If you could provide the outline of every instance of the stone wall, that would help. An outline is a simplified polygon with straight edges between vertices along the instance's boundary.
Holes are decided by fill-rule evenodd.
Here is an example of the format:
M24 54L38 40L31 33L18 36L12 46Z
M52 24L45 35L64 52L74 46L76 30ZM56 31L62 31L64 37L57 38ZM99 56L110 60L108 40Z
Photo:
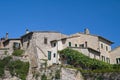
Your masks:
M62 68L61 71L61 80L84 80L84 79L80 72L75 69L66 68Z
M120 80L120 71L119 73L117 72L112 72L108 73L93 73L83 74L83 75L85 79L86 80Z
M120 58L120 46L116 48L111 51L110 54L111 61L109 62L112 64L116 64L116 58ZM119 63L120 63L120 62L119 61Z

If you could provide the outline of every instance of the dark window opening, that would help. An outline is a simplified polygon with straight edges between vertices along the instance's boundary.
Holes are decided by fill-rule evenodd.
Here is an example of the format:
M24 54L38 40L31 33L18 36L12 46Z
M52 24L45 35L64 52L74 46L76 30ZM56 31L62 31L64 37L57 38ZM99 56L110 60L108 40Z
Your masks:
M79 46L80 48L84 48L84 44L80 44Z
M30 41L28 41L27 45L27 49L29 47L30 43Z
M54 48L56 45L56 43L53 43Z
M77 47L77 44L75 44L75 47Z
M71 47L71 42L69 42L69 47Z
M31 39L31 36L28 36L28 39Z
M101 48L103 49L103 44L101 44Z
M102 57L102 61L105 61L105 57L103 55Z
M20 43L16 42L13 43L13 48L14 50L19 49L20 49Z
M87 42L85 42L85 46L87 49Z
M47 38L45 36L44 40L44 44L47 44Z
M53 56L55 59L56 55L55 52Z
M120 58L116 58L116 63L119 64L120 64Z

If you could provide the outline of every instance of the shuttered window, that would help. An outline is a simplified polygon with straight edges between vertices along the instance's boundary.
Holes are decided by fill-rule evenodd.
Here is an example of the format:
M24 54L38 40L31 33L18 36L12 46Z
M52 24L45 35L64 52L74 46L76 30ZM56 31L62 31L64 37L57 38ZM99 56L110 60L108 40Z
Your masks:
M48 60L51 60L51 51L48 51Z
M71 42L69 42L69 47L71 47Z

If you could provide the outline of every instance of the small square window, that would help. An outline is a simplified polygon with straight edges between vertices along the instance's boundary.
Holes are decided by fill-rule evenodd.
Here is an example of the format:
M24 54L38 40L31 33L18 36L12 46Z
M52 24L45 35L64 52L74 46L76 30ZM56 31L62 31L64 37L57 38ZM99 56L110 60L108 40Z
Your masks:
M77 47L77 44L75 44L75 47Z
M103 49L103 44L101 44L101 48Z
M79 46L80 48L84 48L84 44L80 44Z
M102 57L102 61L105 61L105 56L100 56Z
M108 46L106 46L106 51L108 51Z
M116 58L116 63L119 64L120 64L120 58Z
M16 42L14 42L13 45L14 50L19 49L20 49L20 43Z
M47 37L45 37L44 40L44 44L47 44Z
M53 56L55 59L56 55L55 52Z
M56 43L53 43L54 48L56 45Z

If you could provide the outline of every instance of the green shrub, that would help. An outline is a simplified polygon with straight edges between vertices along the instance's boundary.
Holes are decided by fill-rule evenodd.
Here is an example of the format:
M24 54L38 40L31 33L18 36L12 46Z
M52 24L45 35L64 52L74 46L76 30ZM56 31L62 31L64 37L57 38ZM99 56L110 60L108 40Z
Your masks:
M26 77L28 73L29 69L29 63L27 62L23 62L19 60L15 60L17 61L12 61L10 62L8 67L9 67L10 72L12 76L16 75L23 80L26 80Z
M120 71L120 64L114 64L112 65L113 69L119 69Z
M2 60L0 60L0 76L1 78L4 74L5 65L6 67L12 58L13 57L9 56L7 57L6 57Z
M60 70L57 70L55 74L55 79L60 79Z
M25 52L22 50L19 49L15 50L12 54L15 56L23 56L21 55Z
M0 60L0 76L1 78L4 74L4 62L3 64L2 60Z
M86 56L83 54L75 50L68 48L65 49L61 51L59 51L60 55L64 56L64 57L67 61L67 63L74 66L75 67L82 67L80 68L90 70L101 69L107 69L111 68L111 65L107 63L94 59L92 59L87 56Z
M17 76L23 80L26 80L26 77L28 73L29 69L29 62L23 62L19 60L13 61L12 62L12 58L13 57L10 56L6 57L1 60L0 61L0 76L1 78L4 74L4 69L7 68L9 69L12 76L15 76L13 75Z
M41 76L41 80L47 80L47 76L44 74Z
M120 64L116 64L112 65L108 63L106 63L102 61L94 59L92 59L87 56L86 56L83 54L75 50L68 48L65 49L61 51L59 51L60 55L64 57L65 58L60 58L62 59L66 59L68 64L70 64L65 67L70 68L72 68L77 69L77 70L82 72L83 74L86 73L98 73L113 72L120 72Z

